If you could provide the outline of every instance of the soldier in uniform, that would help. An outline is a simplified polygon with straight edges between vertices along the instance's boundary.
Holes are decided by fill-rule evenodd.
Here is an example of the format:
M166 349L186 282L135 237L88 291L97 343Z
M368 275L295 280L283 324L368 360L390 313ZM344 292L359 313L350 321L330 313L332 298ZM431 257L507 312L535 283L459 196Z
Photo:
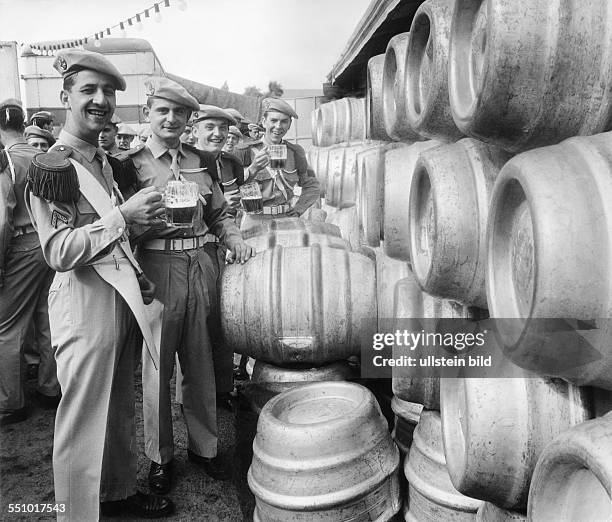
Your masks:
M49 148L55 144L56 140L50 132L35 125L29 125L24 132L24 136L28 144L42 152L47 152Z
M130 514L145 518L157 518L171 514L174 506L169 499L136 492L137 464L135 446L133 351L141 331L152 364L160 364L143 303L152 301L153 288L134 259L127 238L127 228L132 225L164 224L160 217L163 213L162 195L154 188L144 189L125 203L113 181L113 172L106 155L98 145L98 134L111 118L116 106L115 92L126 88L125 79L108 60L98 53L73 49L57 53L54 66L64 78L60 98L66 110L66 123L53 150L35 157L30 167L26 196L47 264L57 271L49 292L49 317L62 397L56 414L53 459L56 502L65 503L58 513L58 519L76 521L97 520L100 513L107 516Z
M260 186L263 198L263 215L245 214L240 229L245 229L263 220L282 217L301 216L319 197L319 183L313 171L308 165L304 150L301 146L282 140L292 124L292 118L297 118L295 111L285 101L275 98L267 98L262 101L263 118L261 123L266 131L261 141L253 144L249 147L249 160L245 165L245 178L250 181L255 180ZM269 168L270 160L268 146L283 144L287 146L287 158L285 166L282 170L276 171ZM290 203L293 197L293 192L296 185L302 188L301 194L294 207Z
M118 126L120 121L114 114L112 120L107 123L99 134L98 141L99 146L110 156L117 156L120 152L116 142L116 139L118 131Z
M37 396L44 407L56 407L59 401L60 389L57 379L55 362L51 345L47 307L47 296L54 273L45 262L38 237L28 214L24 199L27 170L31 160L39 151L26 143L23 134L24 113L18 100L10 99L0 103L0 137L7 148L0 152L0 261L0 426L24 420L27 415L25 392L24 350L28 333L33 334L29 328L36 318L36 337L40 357Z
M222 150L227 153L233 154L235 149L236 145L238 145L243 136L239 129L235 125L230 125L226 142Z
M32 115L30 120L30 124L37 126L42 129L46 130L51 133L53 132L53 124L54 118L53 114L47 111L39 111Z
M160 372L154 372L150 361L143 360L143 400L146 454L151 460L149 484L153 492L163 493L171 489L174 450L170 394L170 382L177 352L184 377L182 385L184 412L188 433L188 459L203 468L207 474L216 479L229 478L228 471L217 456L217 433L215 383L209 328L215 304L214 297L219 270L215 243L211 240L216 236L229 249L232 258L241 263L246 262L255 252L244 242L230 215L218 181L215 157L210 153L193 148L179 141L192 112L200 109L197 102L180 84L165 78L156 78L146 82L147 105L143 110L151 125L152 135L144 146L129 152L138 173L139 187L164 187L169 180L193 181L199 185L199 200L192 226L188 228L167 227L142 230L138 246L138 257L145 273L156 285L156 299L150 313L152 329L160 339Z
M117 146L119 150L130 150L132 141L137 134L135 130L130 126L124 123L120 123L118 126L116 140Z

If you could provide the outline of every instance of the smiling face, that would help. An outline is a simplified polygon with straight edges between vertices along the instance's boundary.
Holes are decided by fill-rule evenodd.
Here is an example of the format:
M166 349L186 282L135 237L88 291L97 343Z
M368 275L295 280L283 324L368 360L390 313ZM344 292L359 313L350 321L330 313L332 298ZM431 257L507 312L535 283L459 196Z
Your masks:
M81 70L74 76L74 84L67 90L62 90L60 96L63 105L67 110L66 123L65 127L68 132L90 143L98 145L97 137L111 119L116 106L115 85L112 77L103 73L91 70Z
M193 130L194 135L198 141L199 147L203 150L215 153L221 151L227 139L229 131L229 124L227 120L219 118L209 118L196 123Z
M228 134L227 139L225 145L222 149L226 152L232 153L235 147L238 143L239 142L239 138L237 135L233 134Z
M149 118L151 132L161 141L166 144L169 148L176 148L184 131L191 114L191 109L170 100L162 98L149 98L150 106L144 107L144 115Z
M111 151L115 146L115 140L117 133L117 129L115 125L111 123L107 123L104 127L100 133L98 138L98 142L101 148L107 151Z
M273 144L277 144L281 143L282 139L288 131L291 125L291 117L283 113L275 111L269 111L264 116L262 120L262 125L265 130L265 139Z

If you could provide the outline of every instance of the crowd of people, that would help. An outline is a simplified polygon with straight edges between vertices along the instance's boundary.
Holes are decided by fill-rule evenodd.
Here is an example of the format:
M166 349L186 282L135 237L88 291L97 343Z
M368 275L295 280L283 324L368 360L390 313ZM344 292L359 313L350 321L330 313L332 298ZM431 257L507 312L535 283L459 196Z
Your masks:
M52 135L53 114L42 112L34 114L26 127L24 107L14 98L0 102L0 196L4 202L0 214L0 425L21 422L29 415L24 389L28 355L39 354L37 398L43 406L56 409L53 455L55 499L66 508L58 512L58 519L81 521L126 514L149 518L168 516L175 508L167 495L172 490L174 446L172 424L170 382L177 364L177 386L188 434L188 459L216 480L226 480L230 473L217 454L217 408L233 389L233 354L224 349L219 316L219 277L226 263L246 263L256 252L243 239L240 231L268 220L301 215L319 198L319 185L301 147L283 139L297 115L288 103L271 97L262 101L261 121L249 123L237 110L200 104L183 86L162 76L149 79L145 85L147 104L142 110L149 126L141 134L114 117L117 90L127 89L122 73L101 54L75 49L58 52L53 66L64 78L60 96L67 120L56 138ZM149 493L136 491L136 466L134 372L137 364L142 365L145 454L150 459ZM169 224L163 190L170 183L198 184L197 204L192 221L186 227ZM254 215L241 207L240 186L256 183L262 196L263 210ZM270 168L270 147L281 144L286 146L286 160L282 169Z

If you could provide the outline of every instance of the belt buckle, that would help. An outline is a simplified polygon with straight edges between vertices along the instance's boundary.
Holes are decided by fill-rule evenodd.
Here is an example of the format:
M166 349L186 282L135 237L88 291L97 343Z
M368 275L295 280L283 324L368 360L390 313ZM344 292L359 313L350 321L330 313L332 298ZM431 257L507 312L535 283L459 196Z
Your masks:
M182 240L183 239L171 239L170 242L170 249L174 251L183 249Z

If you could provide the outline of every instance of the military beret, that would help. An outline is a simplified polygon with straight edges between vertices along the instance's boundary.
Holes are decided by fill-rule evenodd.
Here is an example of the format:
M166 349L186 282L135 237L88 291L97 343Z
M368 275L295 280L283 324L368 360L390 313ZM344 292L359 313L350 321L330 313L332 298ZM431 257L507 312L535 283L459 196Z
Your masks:
M51 147L54 144L56 140L50 132L35 125L31 125L25 128L24 135L26 139L30 137L39 137L47 140L47 141Z
M232 125L229 128L229 134L232 134L240 138L243 136L239 129L236 126Z
M106 58L102 54L90 51L77 49L59 50L52 66L65 78L81 70L93 70L111 76L115 81L116 90L125 91L126 87L126 83L124 78L117 68Z
M0 102L0 110L5 109L12 108L16 108L22 111L23 113L23 108L21 102L18 100L14 98L10 98Z
M130 126L124 123L122 123L118 125L118 130L117 134L119 135L123 135L136 136L136 131Z
M249 131L257 130L264 131L266 130L260 125L254 123L250 123L248 126Z
M224 119L228 121L229 125L236 125L237 123L233 116L226 110L220 108L215 106L209 105L199 105L198 111L194 118L194 123L201 121L205 119Z
M278 112L285 114L293 118L298 118L298 116L294 109L286 102L278 98L265 98L262 102L262 110L264 114L271 111Z
M237 110L233 108L225 108L227 109L223 109L228 113L235 119L237 123L242 123L245 119L245 117Z
M36 119L43 119L52 122L54 121L54 117L52 113L47 111L39 111L32 115L30 119L30 123L31 123Z
M197 111L199 107L198 101L181 85L174 81L164 77L153 77L145 80L145 93L148 97L165 99L176 103L186 107L193 111Z

